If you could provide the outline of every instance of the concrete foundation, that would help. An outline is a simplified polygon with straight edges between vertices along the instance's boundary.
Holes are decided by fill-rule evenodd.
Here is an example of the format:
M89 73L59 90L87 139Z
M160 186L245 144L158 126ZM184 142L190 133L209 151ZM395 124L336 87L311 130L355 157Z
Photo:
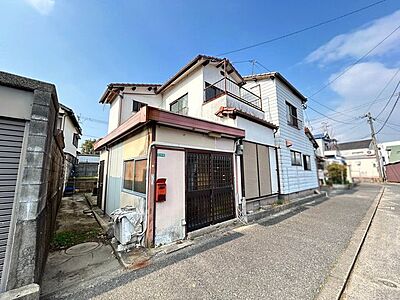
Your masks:
M247 212L252 212L256 211L262 207L265 206L270 205L274 203L278 200L278 195L270 195L272 196L268 196L260 198L250 200L246 200L246 208Z
M297 192L288 194L281 194L279 195L279 199L281 199L285 201L300 198L306 197L315 194L316 189L317 190L319 190L319 188L312 188L314 189L310 189Z

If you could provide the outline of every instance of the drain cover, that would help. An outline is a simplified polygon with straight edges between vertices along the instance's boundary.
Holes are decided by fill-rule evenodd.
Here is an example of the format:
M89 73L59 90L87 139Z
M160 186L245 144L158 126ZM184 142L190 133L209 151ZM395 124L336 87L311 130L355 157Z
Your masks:
M71 247L66 250L65 253L68 255L73 256L77 256L85 254L93 251L99 247L100 247L100 244L97 242L88 242L80 244Z

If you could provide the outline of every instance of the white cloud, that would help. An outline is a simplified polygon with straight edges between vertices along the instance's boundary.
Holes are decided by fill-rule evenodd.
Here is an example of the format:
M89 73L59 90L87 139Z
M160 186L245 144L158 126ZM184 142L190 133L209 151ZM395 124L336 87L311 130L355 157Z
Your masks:
M321 46L306 57L305 61L309 63L317 62L323 65L324 64L347 58L357 58L362 56L376 45L387 35L400 25L400 9L392 14L373 21L352 32L338 35L333 38L327 43ZM400 31L397 31L369 55L369 57L382 55L394 50L399 49L400 45Z
M52 10L55 4L55 0L24 0L30 5L41 14L44 15L48 15Z
M341 104L334 109L343 113L348 116L327 112L326 114L335 119L348 121L354 118L360 117L367 112L371 101L375 99L383 88L397 72L397 68L390 68L378 62L367 62L356 65L343 76L338 79L331 85L331 89L339 96ZM343 141L360 139L368 135L370 131L366 119L360 119L352 121L353 125L338 123L328 119L323 119L332 126L335 137L339 142ZM382 110L400 78L399 72L387 87L378 100L369 110L374 118ZM378 137L381 140L394 140L396 137L396 131L389 127L385 128ZM395 98L391 102L379 118L380 121L375 122L375 129L379 129L394 104ZM392 115L389 122L400 123L400 102ZM322 123L314 122L313 127L315 132L319 131ZM337 77L339 73L330 75L330 80ZM400 129L397 133L397 139L400 139ZM354 110L358 105L359 107Z

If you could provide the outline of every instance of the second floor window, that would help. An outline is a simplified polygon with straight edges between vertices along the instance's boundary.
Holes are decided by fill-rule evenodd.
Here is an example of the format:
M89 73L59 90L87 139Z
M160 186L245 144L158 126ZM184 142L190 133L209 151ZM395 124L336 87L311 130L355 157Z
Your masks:
M223 90L215 85L216 84L212 85L210 83L206 82L205 83L205 88L204 92L205 94L205 98L204 100L205 102L216 98L225 93ZM220 85L224 83L221 81L218 82Z
M299 124L297 114L297 108L291 104L287 102L286 101L287 115L287 121L289 125L294 127L299 128Z
M170 111L176 113L180 114L187 115L188 111L188 94L185 94L185 95L172 102L170 105Z
M300 152L295 151L291 151L291 164L294 166L302 166L302 156Z
M135 100L133 100L132 103L132 112L138 112L142 107L146 106L146 104L139 102Z
M303 155L303 160L304 170L311 170L311 165L310 156L308 155Z

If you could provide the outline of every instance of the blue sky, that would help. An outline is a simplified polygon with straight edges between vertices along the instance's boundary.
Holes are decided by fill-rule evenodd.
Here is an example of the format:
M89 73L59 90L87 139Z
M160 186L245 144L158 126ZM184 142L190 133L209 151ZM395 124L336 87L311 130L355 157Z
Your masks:
M59 100L84 117L107 121L108 108L98 104L99 97L109 82L131 82L162 83L197 54L215 55L275 37L340 15L367 5L375 1L218 1L200 1L56 0L2 0L0 4L0 70L55 83L58 91ZM270 69L279 71L307 96L313 93L370 49L400 24L400 2L389 0L374 7L333 23L276 42L226 56L233 62L255 59ZM369 56L330 86L308 101L311 107L337 120L352 124L344 124L330 120L321 120L321 116L308 109L307 114L315 133L321 130L321 122L327 121L331 131L342 140L361 138L369 134L365 120L356 119L393 76L392 81L371 108L372 113L378 113L400 78L400 74L395 74L400 65L400 29ZM397 108L379 138L383 141L400 139L400 109ZM106 132L106 125L85 120L82 124L85 138L103 136ZM243 75L251 73L251 63L237 63L236 66ZM381 115L375 126L379 129L392 104ZM338 111L346 111L345 115L333 112L315 102L314 99ZM265 72L260 68L256 68L255 72ZM353 109L364 104L360 109Z

